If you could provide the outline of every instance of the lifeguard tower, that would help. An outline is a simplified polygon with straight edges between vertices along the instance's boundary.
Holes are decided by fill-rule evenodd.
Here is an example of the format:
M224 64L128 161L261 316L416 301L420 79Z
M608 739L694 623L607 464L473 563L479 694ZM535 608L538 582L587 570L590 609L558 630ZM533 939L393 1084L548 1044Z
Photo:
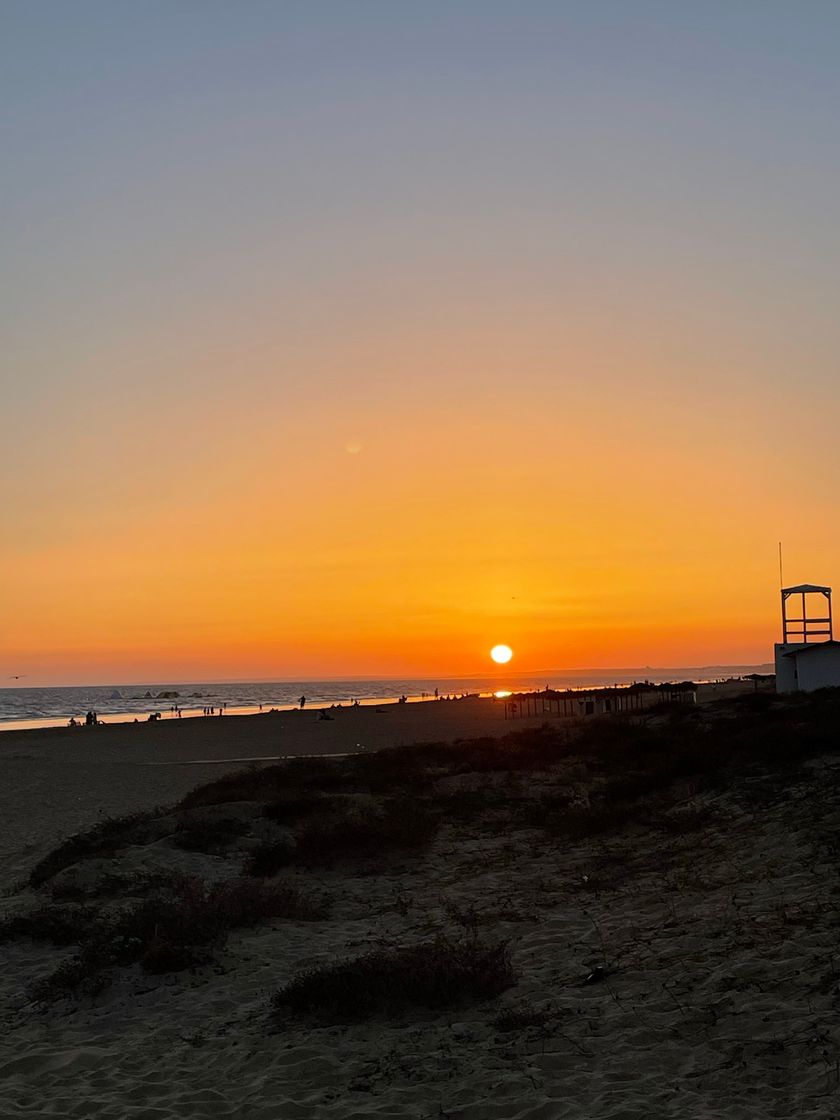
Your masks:
M840 642L834 642L831 597L831 587L807 584L781 588L782 642L775 645L776 689L780 693L800 691L812 691L819 688L840 686Z

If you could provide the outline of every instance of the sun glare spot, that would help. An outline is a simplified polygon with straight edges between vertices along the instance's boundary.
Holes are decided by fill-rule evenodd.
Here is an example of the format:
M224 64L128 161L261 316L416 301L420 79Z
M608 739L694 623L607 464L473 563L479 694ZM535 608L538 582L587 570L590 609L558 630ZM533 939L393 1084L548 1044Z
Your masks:
M508 645L501 644L496 646L490 651L490 655L494 662L500 664L504 664L510 661L513 655L512 649Z

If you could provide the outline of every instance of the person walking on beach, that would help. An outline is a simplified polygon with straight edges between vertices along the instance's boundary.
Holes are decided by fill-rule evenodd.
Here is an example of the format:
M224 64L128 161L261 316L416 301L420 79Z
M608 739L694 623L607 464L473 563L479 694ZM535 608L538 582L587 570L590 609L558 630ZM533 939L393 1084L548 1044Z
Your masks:
M304 708L306 702L306 698L303 694L299 699L299 706L301 710Z

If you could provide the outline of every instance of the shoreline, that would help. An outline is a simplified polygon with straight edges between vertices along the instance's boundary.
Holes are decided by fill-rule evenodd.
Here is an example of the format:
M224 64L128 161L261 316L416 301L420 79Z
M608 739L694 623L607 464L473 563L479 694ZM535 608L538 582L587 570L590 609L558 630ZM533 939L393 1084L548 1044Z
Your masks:
M99 726L121 726L139 723L159 722L148 717L158 712L160 722L266 715L284 715L299 711L310 713L325 710L330 712L365 707L379 707L399 703L399 696L382 696L348 701L308 700L302 709L299 703L276 703L269 707L259 704L226 706L220 714L215 704L212 715L197 706L175 708L171 705L165 708L159 705L143 709L104 713L99 719ZM38 731L62 728L74 729L69 724L69 717L45 717L19 720L0 720L0 733L12 731ZM460 701L467 699L487 699L509 695L509 690L500 690L496 693L483 692L453 696L408 695L405 702L413 704ZM73 713L78 725L84 729L84 716Z
M141 708L98 713L101 726L124 725L159 721L163 722L241 716L284 714L300 710L314 712L325 710L332 713L345 709L389 706L398 702L399 694L393 693L389 695L342 698L308 697L304 709L297 702L267 701L262 703L224 704L224 711L217 711L219 701L212 704L213 715L208 715L203 706L192 704L187 707L173 703L174 697L154 696ZM412 705L430 703L463 701L469 699L500 699L513 695L532 696L545 690L540 687L530 685L517 688L515 684L492 690L484 689L462 692L442 692L437 696L425 691L405 695L405 702ZM80 709L70 715L6 719L0 718L0 743L7 732L68 728L70 717L83 724L84 717ZM746 676L733 676L724 678L694 680L699 702L731 696L750 687ZM640 683L665 684L677 681L654 678L648 682L628 681L560 687L546 686L552 693L570 695L610 689L622 691ZM156 721L150 718L153 713L158 713ZM194 700L192 696L184 696L183 700ZM762 687L767 687L768 675Z

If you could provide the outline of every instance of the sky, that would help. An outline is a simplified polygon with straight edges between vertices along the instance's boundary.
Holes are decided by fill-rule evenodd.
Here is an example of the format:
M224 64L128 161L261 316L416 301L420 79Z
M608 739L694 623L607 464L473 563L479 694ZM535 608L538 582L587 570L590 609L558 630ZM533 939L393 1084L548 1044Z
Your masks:
M0 318L3 439L0 443L0 681L21 674L20 684L487 673L494 643L512 645L515 669L766 662L779 635L778 540L783 540L786 583L839 581L840 251L840 7L831 0L659 0L440 0L45 2L0 2Z

